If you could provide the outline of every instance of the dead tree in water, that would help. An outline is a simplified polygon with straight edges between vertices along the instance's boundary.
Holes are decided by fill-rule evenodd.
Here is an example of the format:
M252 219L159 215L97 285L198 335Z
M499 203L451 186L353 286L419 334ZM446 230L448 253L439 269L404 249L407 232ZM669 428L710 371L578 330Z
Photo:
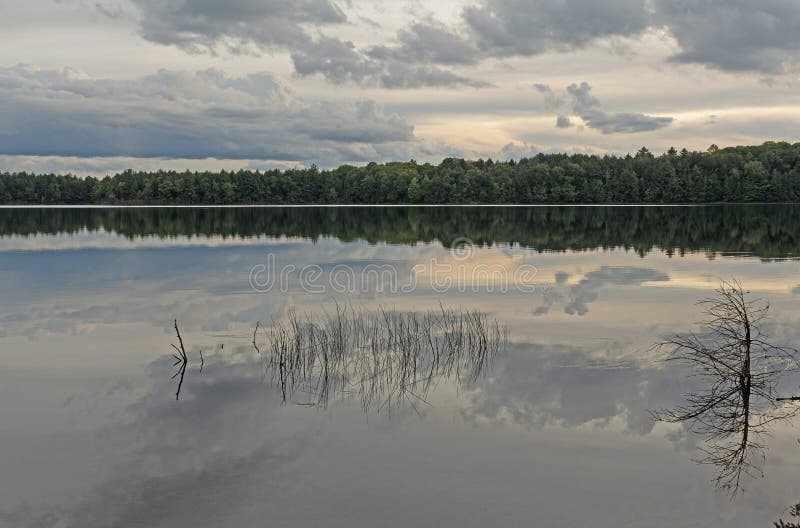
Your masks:
M176 396L177 401L179 398L188 362L188 358L178 326L176 318L174 324L179 346L172 344L170 345L176 350L177 354L172 354L176 361L172 366L180 366L172 377L172 380L179 376L179 381Z
M759 474L764 455L763 437L770 433L772 422L793 417L799 412L796 407L782 404L776 393L776 387L781 375L798 366L794 350L769 344L759 327L767 316L769 305L763 300L748 300L739 282L722 282L715 297L701 301L706 318L701 324L704 332L679 335L654 346L667 352L666 361L684 363L702 382L701 392L686 394L686 403L676 408L653 413L657 420L674 423L684 423L688 430L704 439L703 456L698 462L715 465L719 469L714 483L733 497L739 491L742 474Z
M179 345L171 344L172 348L177 352L173 356L176 360L172 367L178 367L178 370L173 374L172 379L178 378L178 385L176 393L176 400L179 400L180 395L188 364L188 356L178 327L177 319L174 320L174 327ZM204 357L201 349L199 350L200 362L199 370L202 373L204 366Z

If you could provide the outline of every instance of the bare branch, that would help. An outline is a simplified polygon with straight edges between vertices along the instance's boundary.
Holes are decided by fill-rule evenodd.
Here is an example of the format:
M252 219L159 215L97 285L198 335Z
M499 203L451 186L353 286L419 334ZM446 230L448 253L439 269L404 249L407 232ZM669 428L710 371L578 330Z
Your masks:
M702 300L699 304L705 307L705 319L701 322L702 332L675 336L655 345L654 349L666 351L665 361L676 361L688 367L706 385L704 390L685 395L686 403L675 408L651 413L656 420L683 424L691 431L704 439L703 456L698 462L717 466L718 472L714 483L734 496L739 491L742 475L760 476L765 447L761 440L769 434L774 422L791 418L798 414L799 409L782 403L785 399L776 397L777 383L782 375L798 366L796 350L770 344L759 326L768 316L769 304L763 300L749 300L740 283L735 281L721 283L715 297Z

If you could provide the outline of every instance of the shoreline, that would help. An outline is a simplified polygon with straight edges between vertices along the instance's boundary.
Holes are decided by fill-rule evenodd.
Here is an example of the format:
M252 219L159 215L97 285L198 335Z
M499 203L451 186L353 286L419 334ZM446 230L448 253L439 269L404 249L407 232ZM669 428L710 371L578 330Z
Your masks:
M543 208L547 207L570 208L644 207L688 207L735 206L796 205L800 206L800 202L709 202L707 203L677 203L669 204L639 203L604 204L278 204L256 204L210 205L197 204L189 205L137 205L129 204L111 205L89 204L69 204L59 205L55 204L39 205L0 205L0 209L205 209L248 208L252 209L289 208Z

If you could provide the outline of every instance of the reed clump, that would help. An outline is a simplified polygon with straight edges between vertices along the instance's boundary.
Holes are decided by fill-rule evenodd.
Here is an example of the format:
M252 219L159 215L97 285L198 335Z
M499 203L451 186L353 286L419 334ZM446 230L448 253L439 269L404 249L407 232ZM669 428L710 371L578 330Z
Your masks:
M332 312L325 312L322 316L302 315L291 309L286 318L263 331L266 342L262 347L254 335L253 346L263 355L266 372L284 402L292 401L297 404L325 407L332 399L358 398L365 413L373 409L391 413L406 403L419 414L419 405L430 405L426 397L441 380L454 380L458 387L474 383L484 376L499 352L508 345L508 329L479 311L451 310L443 307L423 313L388 310L382 307L374 312L350 306L336 305Z

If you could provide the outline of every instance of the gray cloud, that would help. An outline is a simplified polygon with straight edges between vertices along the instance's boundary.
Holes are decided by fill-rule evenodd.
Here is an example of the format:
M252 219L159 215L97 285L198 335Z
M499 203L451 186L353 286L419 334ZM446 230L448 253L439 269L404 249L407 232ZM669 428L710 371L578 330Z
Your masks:
M174 45L192 52L213 51L221 46L236 51L253 44L263 48L294 46L308 42L310 38L304 26L308 24L319 26L344 23L346 19L344 12L334 3L328 0L301 0L290 2L275 0L231 0L221 3L202 0L132 0L141 11L140 32L145 39L162 44Z
M603 266L597 270L586 273L580 281L570 287L567 283L570 276L567 272L557 272L555 276L556 282L552 289L546 291L542 298L542 303L533 310L534 315L543 316L549 313L552 308L558 305L564 305L564 314L585 316L589 311L589 305L598 299L601 288L611 285L622 286L640 285L644 282L663 281L670 281L669 276L662 272L649 268Z
M778 74L797 69L800 50L800 4L793 0L762 0L755 2L748 0L656 0L655 5L655 22L668 28L676 39L682 50L670 59L675 62L703 64L717 69L731 71L752 71L770 74Z
M601 2L590 0L481 0L463 9L459 22L451 27L433 19L415 21L397 33L391 43L361 48L351 42L319 33L321 29L338 26L350 21L344 10L330 0L304 0L297 2L235 0L221 4L199 0L132 0L139 10L139 34L148 41L175 46L190 52L215 52L221 48L237 53L288 52L299 75L319 74L335 84L347 82L390 88L416 88L426 86L456 86L485 87L489 84L441 67L473 66L487 59L537 55L549 52L565 52L581 49L603 38L634 37L659 26L673 34L681 50L670 59L674 62L697 63L728 71L753 71L772 74L795 70L800 49L800 6L792 0L767 0L760 2L717 0L654 0L616 0ZM661 122L645 120L636 115L611 116L596 113L591 116L597 128L609 133L658 128Z
M291 57L298 75L307 76L320 73L328 80L336 84L351 82L364 85L382 86L388 88L415 88L427 86L439 87L463 85L478 88L490 85L487 83L467 78L436 66L415 64L398 60L396 52L386 48L382 50L374 49L366 54L357 49L353 43L327 37L322 37L317 41L309 43L292 52Z
M631 37L653 27L664 27L674 36L682 50L670 59L675 62L701 64L725 71L751 71L769 74L778 74L797 70L800 47L800 4L793 0L769 0L754 2L747 0L657 0L650 5L644 0L619 0L600 2L589 0L539 0L532 2L524 0L484 0L477 5L465 8L463 18L483 54L491 57L530 56L549 51L567 51L578 49L602 37Z
M563 107L566 103L564 96L553 91L547 84L538 83L534 85L534 89L543 96L544 103L546 110L556 111Z
M263 477L271 473L286 472L285 467L297 463L309 443L308 439L299 437L279 442L269 443L247 455L238 457L225 457L215 453L206 460L199 460L196 468L188 467L157 475L141 475L130 469L130 474L99 484L74 503L57 506L21 509L7 513L0 513L0 522L6 520L13 526L24 526L30 528L107 526L111 527L142 526L178 527L185 526L208 526L216 521L236 525L241 516L240 512L248 510L252 504L262 504L266 493L279 494L279 485ZM182 494L175 491L191 489L192 493ZM173 423L164 425L174 431ZM171 453L160 453L165 459ZM172 447L175 452L182 448Z
M635 133L656 130L670 125L675 119L668 117L662 117L630 112L612 113L602 110L600 101L591 94L591 87L588 83L584 82L579 85L573 84L567 87L564 94L554 92L549 86L542 84L535 84L533 88L543 96L545 109L559 113L555 124L557 128L567 128L573 125L566 113L580 117L587 127L598 130L603 134L626 133Z
M567 272L561 271L555 273L555 279L557 284L565 284L571 275Z
M221 48L236 53L289 52L297 73L303 76L322 74L328 81L338 84L348 82L392 88L414 88L426 86L451 86L460 85L479 87L488 85L442 69L429 63L460 64L466 59L465 40L458 47L450 44L446 27L420 24L398 34L403 48L396 50L378 47L365 51L359 50L352 42L325 35L312 36L308 29L339 25L349 20L339 6L329 0L305 0L287 3L275 1L236 0L222 4L200 0L182 0L176 3L164 0L134 0L140 11L139 31L142 37L152 42L179 47L191 53L214 53Z
M502 148L497 157L498 159L507 160L513 159L517 160L527 158L532 158L542 151L534 145L526 143L508 143Z
M297 73L304 76L321 73L329 80L335 83L342 83L348 81L363 82L380 74L382 70L381 64L366 57L358 51L352 43L325 37L296 51L292 52L291 57Z
M484 0L478 4L464 9L463 18L484 54L495 57L535 55L549 51L567 51L582 47L599 38L611 36L632 36L645 30L649 23L645 0L618 0L599 2L591 0Z
M800 47L800 4L792 0L770 0L759 2L744 0L657 0L651 4L644 0L618 0L603 2L588 0L483 0L463 9L461 27L450 28L438 23L415 23L398 33L396 46L373 48L372 53L383 58L451 65L471 65L487 58L501 58L577 50L603 38L633 37L656 27L666 28L675 38L681 50L670 59L674 62L697 63L725 71L752 71L769 74L778 74L797 70ZM598 116L597 123L613 131L618 127L608 123L607 116ZM647 125L633 116L626 117L633 129Z
M640 356L633 358L624 356L625 344L613 344L603 350L533 343L517 345L508 355L497 359L490 379L470 395L472 403L461 412L467 419L510 420L525 427L536 428L555 424L568 428L609 423L616 418L622 423L626 431L643 435L652 432L654 424L650 410L681 403L684 394L697 385L697 379L687 375L686 369L676 364L657 367L654 362Z
M387 66L387 70L381 77L381 82L384 87L391 88L415 88L427 86L436 87L461 85L476 88L491 87L490 83L461 76L435 66L417 65L410 66L400 63L392 63Z
M585 111L580 117L583 119L588 127L600 130L602 134L625 133L636 133L656 130L667 126L673 122L673 118L669 117L656 117L635 113L609 113L598 110Z
M398 32L392 45L373 46L361 53L353 44L325 38L316 43L304 44L291 55L299 74L321 73L334 83L349 80L362 83L373 79L377 70L390 73L378 76L378 84L391 88L413 88L421 86L456 86L486 87L490 84L464 77L438 67L472 65L488 58L535 55L549 51L565 51L581 47L600 37L637 34L646 28L648 20L643 0L619 0L601 5L590 0L542 0L533 3L522 0L486 0L480 4L466 7L462 14L462 27L449 27L437 21L416 21Z
M567 51L581 47L600 37L638 34L647 27L648 16L644 8L645 0L617 0L600 4L591 0L541 0L534 2L523 0L485 0L479 4L466 7L463 11L461 25L449 27L437 21L416 21L398 32L393 45L374 46L366 51L366 55L372 60L396 69L399 64L412 65L473 65L485 59L535 55L550 51ZM486 83L477 83L448 72L437 72L436 76L423 75L419 85L447 86L460 84L475 87L490 86ZM414 87L418 84L411 82L400 86L384 83L387 87Z
M474 64L480 59L480 53L470 38L456 34L453 30L438 22L415 22L407 28L400 31L397 36L398 43L395 47L385 46L376 46L368 49L368 55L376 59L385 60L392 59L406 61L452 65Z
M296 98L280 80L266 73L231 78L217 69L191 73L164 71L142 78L124 81L94 79L74 70L38 70L23 65L0 70L0 155L108 156L304 160L313 152L315 162L324 164L392 158L411 149L403 143L414 143L413 127L395 114L388 115L375 103L368 101L356 103L309 102Z
M298 163L291 161L253 160L244 159L230 160L221 160L214 158L193 159L177 158L152 158L110 157L94 158L71 156L18 156L0 155L0 166L4 171L12 172L53 173L100 177L121 172L135 166L138 170L150 171L167 170L182 171L186 170L209 171L217 171L221 170L236 171L243 168L253 170L289 169L297 167Z
M532 429L553 425L570 428L589 425L600 426L617 422L628 432L641 435L650 434L655 424L650 411L686 404L686 395L705 390L704 382L689 365L666 361L636 350L628 344L616 342L604 346L595 344L585 347L536 343L518 344L495 362L491 374L481 386L467 395L471 404L462 410L462 415L470 420L488 420L503 423L510 421ZM671 430L667 437L677 450L695 450L700 439L682 426L680 430ZM787 321L777 325L776 333L784 333L779 342L789 342L796 337L796 324Z
M250 347L236 347L235 352L206 349L206 367L201 373L196 365L197 349L189 351L190 361L180 403L173 400L176 381L170 378L174 368L168 355L149 364L147 380L138 380L131 392L129 382L107 388L107 393L121 392L139 396L101 429L92 447L94 461L101 460L114 469L103 474L79 495L62 504L50 504L51 497L38 497L37 503L9 512L0 512L0 527L5 520L13 526L44 527L132 526L160 526L251 525L242 521L244 510L256 515L276 506L263 498L278 495L281 480L273 477L277 474L289 474L319 437L317 425L283 423L283 427L275 427L282 419L278 394L264 383L261 361ZM102 394L79 394L69 399L88 398L90 402L107 397ZM260 513L245 505L260 504ZM178 492L190 488L193 493Z
M568 128L572 126L571 119L570 121L569 117L562 115L558 115L556 121L556 127L559 128Z
M596 300L599 294L597 290L608 285L639 285L644 282L669 281L669 276L654 269L627 267L610 267L604 266L598 270L587 273L580 281L571 288L569 295L569 301L564 310L568 314L585 315L588 311L588 304Z
M573 108L577 110L584 110L597 107L600 105L600 101L590 94L591 87L587 82L583 82L579 85L575 84L574 83L566 88L567 93L570 95L573 101Z

